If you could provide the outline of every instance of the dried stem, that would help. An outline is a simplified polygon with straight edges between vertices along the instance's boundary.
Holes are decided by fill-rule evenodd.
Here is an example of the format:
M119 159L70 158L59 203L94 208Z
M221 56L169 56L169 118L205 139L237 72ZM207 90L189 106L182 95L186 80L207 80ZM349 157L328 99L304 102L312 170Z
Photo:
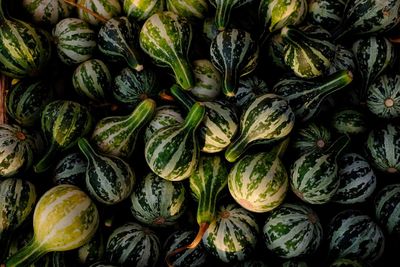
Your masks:
M0 73L0 124L4 124L7 123L6 107L6 103L7 85L7 79L5 75L1 75Z
M80 4L76 3L71 0L62 0L65 2L70 5L71 5L88 13L93 16L100 21L104 23L106 23L108 20L104 17L98 14L92 10L91 10Z
M391 42L394 44L400 44L400 37L390 37L389 40Z

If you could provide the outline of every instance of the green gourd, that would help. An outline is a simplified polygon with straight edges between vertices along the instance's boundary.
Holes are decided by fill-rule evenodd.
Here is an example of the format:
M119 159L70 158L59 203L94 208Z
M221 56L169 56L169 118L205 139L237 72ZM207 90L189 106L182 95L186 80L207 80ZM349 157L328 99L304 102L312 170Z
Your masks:
M219 32L220 31L224 31L227 26L229 25L231 13L233 9L235 9L239 8L244 5L249 4L255 0L210 0L210 3L216 8L215 17L215 24Z

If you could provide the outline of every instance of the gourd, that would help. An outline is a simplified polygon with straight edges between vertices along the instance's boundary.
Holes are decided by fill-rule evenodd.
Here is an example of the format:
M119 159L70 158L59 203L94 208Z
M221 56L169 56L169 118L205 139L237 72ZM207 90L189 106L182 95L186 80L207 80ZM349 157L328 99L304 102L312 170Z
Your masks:
M0 72L12 78L20 78L36 76L42 73L49 61L51 56L51 44L49 34L43 30L36 28L30 24L17 19L7 17L3 10L5 1L0 0L0 36L3 36L0 40Z
M164 11L153 15L146 20L140 32L139 40L142 50L150 56L158 65L165 66L169 66L173 71L175 75L176 81L180 86L186 90L188 90L194 86L194 76L188 60L188 55L192 37L192 30L191 25L185 18L181 17L170 11Z
M50 1L34 0L23 0L22 5L24 9L30 16L30 17L35 23L47 25L54 25L61 20L70 16L73 10L72 6L68 4L63 0Z
M208 1L206 0L166 0L166 5L168 10L171 11L192 21L203 20L206 15L208 11Z
M222 73L223 79L222 91L227 97L232 97L236 95L239 77L250 73L256 68L258 61L259 48L257 43L248 32L238 29L226 29L218 34L213 40L210 47L211 61L216 69L217 69Z
M389 234L400 234L400 218L399 214L400 210L400 184L398 183L396 184L390 184L383 187L376 195L374 199L374 205L375 217L381 225L387 230Z
M218 71L212 64L209 60L205 59L199 59L192 62L193 67L193 71L195 79L195 87L191 88L190 93L195 96L198 101L211 101L217 99L221 91L222 87L221 75Z
M215 19L215 24L218 31L224 31L227 26L229 25L231 12L232 12L232 9L236 9L242 6L250 3L254 1L252 0L210 0L210 3L216 8Z
M59 185L50 189L43 194L36 205L33 216L33 223L34 235L31 241L23 248L15 254L6 260L5 265L9 267L28 266L36 261L48 252L57 251L67 251L75 249L85 244L92 238L96 231L99 223L99 216L98 211L95 205L89 197L85 193L75 186L71 185Z
M123 9L125 13L128 17L130 19L135 20L140 22L145 20L155 13L160 12L164 10L165 3L164 1L156 0L123 0Z
M117 17L121 12L121 6L119 0L77 0L77 4L86 8L92 11L103 18L107 21L114 17ZM88 12L81 8L78 8L78 17L83 20L94 26L100 25L102 21L101 21Z

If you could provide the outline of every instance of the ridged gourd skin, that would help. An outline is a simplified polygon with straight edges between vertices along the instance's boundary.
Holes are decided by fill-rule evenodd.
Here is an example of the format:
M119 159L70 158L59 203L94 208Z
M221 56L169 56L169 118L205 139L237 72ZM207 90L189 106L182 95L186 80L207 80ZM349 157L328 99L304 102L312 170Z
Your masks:
M338 27L341 23L343 19L343 15L346 3L346 0L314 0L310 2L308 10L308 20L313 24L319 25L328 30L333 30Z
M57 185L60 184L70 184L75 185L79 187L84 184L85 180L85 176L87 164L86 160L82 154L78 152L71 152L66 155L59 160L55 165L53 172L52 179L53 184Z
M217 218L211 223L203 237L203 243L207 251L220 260L226 263L231 263L239 261L243 261L250 258L252 254L255 250L256 244L259 238L259 227L253 214L235 204L227 204L223 205L220 205L217 212L218 214Z
M22 5L24 9L29 15L32 20L36 23L43 25L55 25L61 20L70 16L74 8L63 0L59 0L51 1L49 0L45 1L41 0L23 0Z
M171 11L175 13L188 19L189 20L194 22L203 20L207 14L208 10L208 1L206 0L166 0L166 2L167 10Z
M240 110L244 110L257 96L270 92L270 90L266 82L259 77L255 75L249 75L239 79L238 89L234 97L234 102L236 107Z
M395 235L400 233L400 183L390 184L384 187L375 195L374 202L375 217L378 221L382 227L383 227L387 230L390 235Z
M310 208L303 204L285 203L270 213L265 222L263 228L263 239L268 249L272 251L276 255L282 258L292 258L309 255L313 253L318 249L322 242L323 228L316 213Z
M161 246L158 236L150 229L133 222L127 222L113 231L108 239L106 247L106 257L109 262L118 266L138 266L155 267L159 259Z
M298 128L291 141L292 146L297 155L304 154L310 152L318 152L326 149L331 145L332 141L332 133L330 129L325 126L318 123L311 122L311 123L305 125L299 128Z
M52 49L52 47L49 34L44 30L35 27L29 23L24 21L8 17L2 8L6 8L5 1L1 0L0 3L0 72L9 77L16 78L32 77L41 75L50 60Z
M367 117L366 117L365 113L355 109L345 109L337 111L333 115L331 126L339 133L343 134L347 134L353 136L367 132L369 128L368 121Z
M153 173L149 173L136 185L130 196L130 209L134 218L140 222L153 227L166 227L174 225L187 209L187 195L183 183L168 181L158 176Z
M212 101L218 99L219 96L222 90L222 80L221 76L219 72L212 64L208 59L199 59L192 62L193 67L193 71L195 79L195 87L191 88L190 93L199 101Z
M192 67L189 62L188 55L192 39L192 26L186 19L170 11L166 11L154 14L147 19L143 25L139 36L140 48L154 60L157 65L164 66L168 66L173 69L176 81L180 86L186 90L188 90L194 86L194 77Z
M99 225L99 214L96 206L89 196L76 186L70 185L58 185L45 192L40 198L36 205L33 216L33 225L34 235L30 242L15 254L6 260L5 265L10 267L25 266L29 266L49 252L56 251L67 251L75 249L89 242L94 235Z
M385 238L380 226L376 223L367 215L358 210L346 209L335 215L329 223L327 235L328 249L329 258L334 259L345 257L352 258L359 258L359 259L373 262L378 260L382 256L385 245Z
M145 20L155 13L164 11L165 2L164 1L156 0L123 0L123 9L125 13L128 17L130 19L135 20L140 22Z
M76 0L78 4L92 11L106 20L108 20L114 17L121 15L122 8L119 0ZM78 9L78 17L83 20L89 23L90 25L97 26L103 22L98 19L91 14L82 9Z

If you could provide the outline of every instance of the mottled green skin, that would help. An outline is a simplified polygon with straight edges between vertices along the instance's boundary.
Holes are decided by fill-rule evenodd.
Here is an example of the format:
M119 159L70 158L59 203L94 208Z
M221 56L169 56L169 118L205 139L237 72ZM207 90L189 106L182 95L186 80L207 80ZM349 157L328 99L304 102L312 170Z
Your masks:
M335 45L328 39L318 39L313 36L308 36L306 33L291 26L286 26L280 31L284 42L286 42L284 50L284 60L287 66L291 68L296 76L307 79L314 78L323 75L330 66L335 56Z
M114 98L118 101L122 103L128 104L135 107L142 101L147 98L151 98L155 99L159 92L158 82L156 76L155 72L151 69L147 68L142 71L138 72L133 70L129 68L124 68L118 75L114 77L114 80L112 88L112 93Z
M310 208L302 204L295 204L285 203L270 213L263 227L263 231L264 241L268 249L275 253L278 256L282 258L292 258L309 255L315 252L319 247L322 241L323 228L316 213Z
M98 47L101 53L109 59L120 62L125 62L129 67L138 71L142 70L140 50L138 49L139 27L136 23L130 21L125 17L119 17L117 18L113 18L107 21L100 29L98 33Z
M332 134L330 130L324 126L319 124L314 123L310 123L298 129L292 139L292 145L298 155L300 155L311 152L318 152L327 149L331 145L332 141Z
M122 8L119 0L77 0L77 3L81 5L94 12L106 20L110 20L112 18L117 17L121 15L121 10ZM103 23L103 22L98 19L89 13L82 9L78 8L77 12L79 18L87 22L92 25L96 26Z
M362 88L358 89L361 101L365 101L367 94L368 87L375 81L377 77L387 69L394 62L396 55L395 49L393 45L386 37L380 36L368 36L357 40L353 43L352 48L356 63L358 72L361 77Z
M183 183L168 181L159 177L153 173L149 173L136 185L134 190L130 196L130 209L134 218L140 222L155 227L165 227L174 225L177 221L184 213L187 207L186 194L186 190Z
M328 249L329 258L335 259L345 257L352 258L356 258L373 262L379 259L383 253L385 244L385 237L380 227L368 216L363 214L361 211L348 209L340 212L330 221L328 228L327 239L329 248Z
M166 2L167 10L171 11L192 21L203 20L205 17L208 11L208 1L206 0L166 0Z
M62 0L49 1L37 0L23 0L22 3L24 10L29 14L31 19L36 23L46 25L55 25L59 21L64 18L66 18L70 16L74 8L74 7Z
M189 179L190 187L192 194L198 202L197 211L197 222L200 226L203 223L211 223L216 217L217 201L222 190L226 188L228 180L228 173L227 168L223 160L220 156L214 156L202 155L196 169Z
M170 11L165 11L160 13L156 13L146 20L141 30L139 38L141 48L146 53L160 66L169 66L174 72L177 83L183 88L187 90L194 86L194 76L188 61L188 54L192 39L192 28L190 23L185 18L181 17Z
M88 163L86 169L86 187L90 194L98 201L107 205L114 205L128 198L132 192L136 179L134 171L127 162L115 156L109 155L101 155L94 151L87 140L84 138L80 138L78 142L78 146L87 159Z
M231 263L239 261L243 261L250 258L255 249L259 236L259 227L253 214L240 207L235 204L228 204L224 205L220 205L218 209L218 217L212 222L203 236L202 241L207 251L220 260L227 263Z
M355 57L352 51L342 45L338 44L336 47L335 56L328 70L327 71L327 75L333 74L339 71L344 70L348 70L352 72L352 73L356 73L357 70Z
M394 184L388 185L381 189L376 195L374 200L374 204L375 216L381 226L385 227L389 234L400 234L400 183Z
M286 136L290 133L294 125L294 115L287 101L283 98L277 95L268 93L257 97L243 112L240 121L240 135L227 148L225 152L225 158L230 162L234 162L244 153L247 148L256 142L277 140Z
M153 231L136 223L128 222L114 230L109 237L106 246L106 258L113 264L120 266L138 266L155 267L160 254L160 243L159 239Z
M70 184L79 186L83 185L85 181L85 177L87 162L83 155L80 153L75 152L66 155L66 156L60 159L56 165L52 176L52 180L54 184Z
M153 172L165 179L172 181L179 181L188 178L194 171L200 156L200 149L196 134L196 130L200 124L205 114L205 108L202 104L196 103L189 112L183 123L175 124L161 128L153 133L153 134L145 145L145 158L148 165Z
M391 29L399 22L400 2L396 0L356 0L348 2L343 13L343 20L340 27L341 31L337 39L347 37L362 35L385 32Z
M150 17L152 15L157 12L160 12L164 10L164 5L165 5L164 1L156 0L123 0L123 8L125 13L129 18L130 19L138 21L143 21Z
M17 125L4 124L0 124L0 177L9 177L13 176L18 173L28 170L32 166L35 154L37 148L35 142L35 137Z
M12 78L20 78L37 76L42 73L50 59L52 49L49 34L43 30L36 28L30 24L20 20L14 19L6 19L2 11L0 11L0 72Z
M7 114L24 127L30 127L37 123L40 118L40 114L46 105L54 99L53 95L53 88L43 81L39 80L31 81L33 80L22 80L17 83L11 86L6 96L6 102Z
M189 249L179 253L170 257L170 262L176 267L185 267L189 266L194 267L200 267L206 265L207 255L204 249L204 245L200 242L198 246L194 249ZM168 237L164 243L163 248L166 256L176 249L183 247L191 242L195 238L196 234L194 231L177 230L170 235Z
M367 104L368 110L380 118L387 119L391 119L395 118L400 117L400 75L380 75L369 87L367 93Z
M230 17L232 10L238 8L242 6L250 3L254 1L255 0L210 0L210 3L216 8L215 17L215 24L218 30L219 31L223 31L229 25L230 21Z
M316 152L310 152L302 155L296 159L290 168L290 179L292 191L301 199L306 202L312 204L324 204L330 201L333 197L339 186L340 182L339 178L337 176L338 167L336 159L339 153L347 146L349 139L347 136L341 136L326 150L315 153Z
M400 127L395 124L389 123L383 127L371 130L369 133L366 145L366 150L373 166L377 168L378 170L389 173L398 173L400 170Z
M55 154L61 152L65 151L75 146L79 138L88 134L92 127L92 117L88 109L84 106L76 102L64 100L56 100L46 105L41 116L41 129L47 141L48 149L46 153L39 162L35 164L34 169L38 173L43 172L49 168L53 162Z
M346 70L344 70L333 74L319 81L310 81L295 77L284 79L276 84L274 86L273 91L274 93L283 97L288 101L291 108L296 116L296 120L302 121L306 121L312 118L317 112L322 101L331 94L343 88L353 81L353 77L352 73Z
M234 98L235 105L241 110L245 109L250 103L254 101L257 96L267 93L270 91L268 86L266 82L259 77L254 75L249 75L239 79L238 88Z
M125 158L131 156L135 148L136 141L139 134L138 134L142 127L150 121L154 115L156 107L155 101L149 98L144 100L133 110L131 114L123 116L114 116L106 117L98 121L92 133L91 140L100 152L109 155Z
M223 77L222 91L226 96L231 97L235 96L240 76L243 76L253 71L256 67L258 63L259 47L257 43L248 32L238 29L226 29L218 34L212 42L210 47L211 61L215 68L219 70Z
M344 8L345 10L346 0L313 0L309 3L308 16L308 21L313 24L321 26L326 29L333 30L340 25L341 21L342 23Z
M335 130L340 133L352 135L364 133L368 130L367 119L364 113L357 110L351 109L344 109L346 110L339 111L335 113L332 119L332 125Z

